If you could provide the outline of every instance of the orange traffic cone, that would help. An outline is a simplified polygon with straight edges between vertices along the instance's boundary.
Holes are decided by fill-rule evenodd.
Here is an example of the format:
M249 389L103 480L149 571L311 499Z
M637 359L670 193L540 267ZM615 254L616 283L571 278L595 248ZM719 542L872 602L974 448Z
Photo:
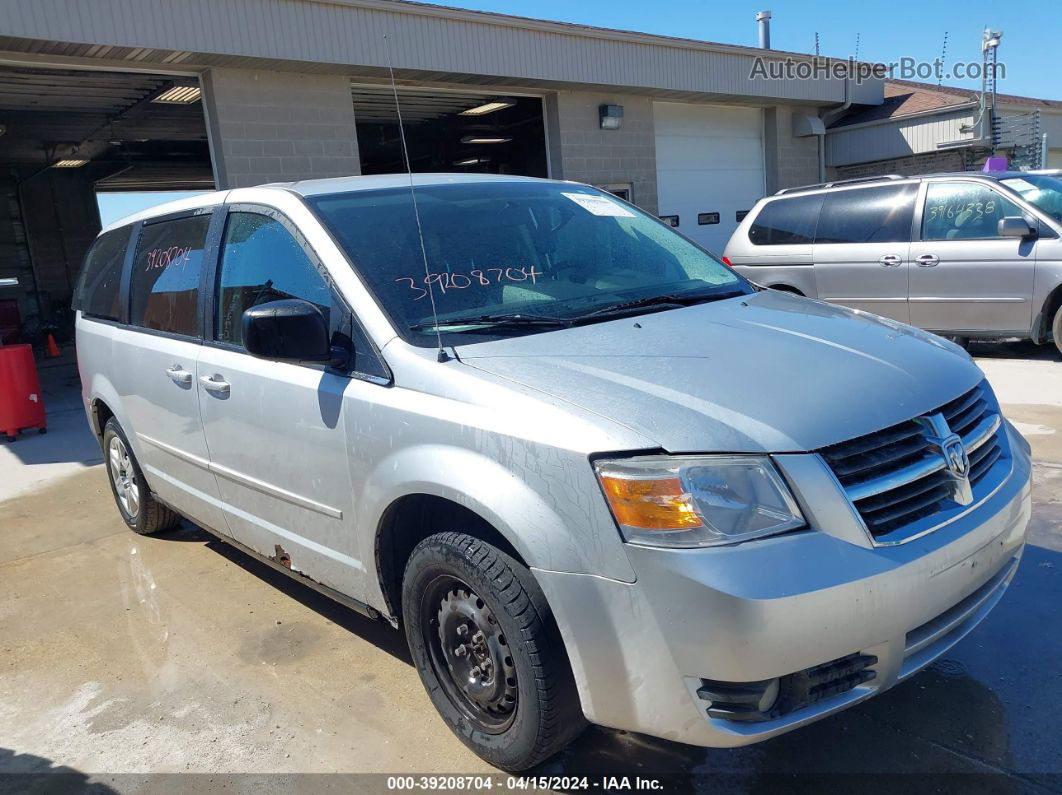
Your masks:
M54 337L50 332L47 336L46 353L47 358L59 358L61 354Z

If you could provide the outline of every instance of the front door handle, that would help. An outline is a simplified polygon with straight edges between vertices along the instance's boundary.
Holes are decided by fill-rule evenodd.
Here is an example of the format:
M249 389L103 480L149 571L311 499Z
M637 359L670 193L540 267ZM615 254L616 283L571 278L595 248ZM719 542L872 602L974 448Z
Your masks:
M179 364L176 364L166 370L167 375L178 385L190 385L192 378L192 373L183 369Z
M887 254L880 257L879 262L883 267L897 267L901 264L902 260L900 256L893 254Z
M228 396L230 392L230 384L224 380L221 376L216 374L213 376L201 376L200 381L205 389L208 391L221 396Z
M938 255L928 254L924 254L917 257L916 260L919 267L935 267L940 261Z

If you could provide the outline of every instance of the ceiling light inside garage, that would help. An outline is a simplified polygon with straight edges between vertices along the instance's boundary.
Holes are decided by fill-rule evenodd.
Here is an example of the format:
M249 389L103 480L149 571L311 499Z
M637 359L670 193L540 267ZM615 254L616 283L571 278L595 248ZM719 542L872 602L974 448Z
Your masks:
M175 85L160 94L152 100L152 102L174 104L190 104L199 100L201 96L201 90L198 86Z
M459 166L468 166L489 163L491 159L484 157L471 157L454 161L454 165Z
M85 166L89 161L86 159L75 159L66 159L60 160L53 164L54 167L61 168L75 168Z
M479 116L484 115L514 106L516 102L510 99L497 99L468 109L460 112L459 115L472 116Z
M466 144L492 144L505 143L513 140L509 137L477 136L466 136L461 138L461 143Z

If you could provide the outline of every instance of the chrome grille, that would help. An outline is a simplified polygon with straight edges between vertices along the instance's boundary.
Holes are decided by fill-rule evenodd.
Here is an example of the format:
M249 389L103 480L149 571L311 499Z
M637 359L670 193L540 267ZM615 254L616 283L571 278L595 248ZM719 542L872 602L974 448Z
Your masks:
M948 470L948 462L931 439L923 420L915 418L874 433L825 448L819 451L834 473L875 539L888 536L891 541L904 534L902 530L957 503L953 501L955 478ZM975 490L1003 453L999 436L1000 418L986 397L985 388L980 385L924 416L941 415L953 433L960 437L969 459L968 481Z

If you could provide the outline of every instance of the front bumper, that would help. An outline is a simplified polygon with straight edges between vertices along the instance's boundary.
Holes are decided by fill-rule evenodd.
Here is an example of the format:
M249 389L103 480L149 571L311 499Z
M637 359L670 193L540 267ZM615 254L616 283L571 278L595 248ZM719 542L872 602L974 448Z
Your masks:
M772 737L864 700L920 670L972 630L999 600L1018 568L1031 510L1030 462L1021 439L1011 438L1013 467L1002 487L970 513L924 537L893 547L860 546L831 533L815 530L723 548L672 550L627 546L638 581L626 583L597 576L534 570L558 620L571 660L586 717L595 723L697 745L719 747L744 745ZM708 703L696 693L707 681L738 683L782 677L854 654L874 656L873 679L780 716L759 722L740 722L708 716Z

